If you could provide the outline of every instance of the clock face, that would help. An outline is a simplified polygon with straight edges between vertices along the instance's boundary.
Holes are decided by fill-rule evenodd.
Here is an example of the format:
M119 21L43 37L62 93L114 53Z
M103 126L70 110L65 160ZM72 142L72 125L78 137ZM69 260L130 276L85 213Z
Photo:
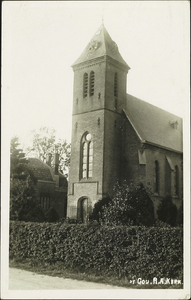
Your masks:
M98 35L101 33L101 30L100 30L95 34Z
M94 52L95 54L95 52L100 46L101 44L102 43L95 40L93 40L88 44L87 49L86 59L87 58L89 58Z
M89 52L97 50L99 46L99 42L94 40L90 42L88 46L88 51L91 51Z
M89 132L86 136L86 140L89 141L91 140L91 134Z

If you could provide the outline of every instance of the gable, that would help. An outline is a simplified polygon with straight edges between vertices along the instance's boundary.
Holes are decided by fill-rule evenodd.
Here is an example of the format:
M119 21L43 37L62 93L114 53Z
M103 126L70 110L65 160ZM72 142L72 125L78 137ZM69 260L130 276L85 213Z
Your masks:
M132 125L138 136L143 143L147 143L162 147L171 150L182 153L183 149L182 140L182 119L179 117L155 106L128 94L126 96L126 108L124 109L124 113Z

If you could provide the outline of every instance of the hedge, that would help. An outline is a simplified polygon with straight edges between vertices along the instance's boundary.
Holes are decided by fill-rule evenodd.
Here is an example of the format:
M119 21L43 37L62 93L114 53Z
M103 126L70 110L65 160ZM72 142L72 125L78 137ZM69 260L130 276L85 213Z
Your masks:
M51 263L60 262L64 262L65 268L76 270L78 272L87 272L96 275L111 275L118 278L126 277L131 279L140 277L146 279L151 279L154 277L169 277L183 280L183 253L182 249L183 243L182 228L133 227L119 226L114 227L108 226L97 226L75 225L59 223L30 223L28 222L10 221L10 258L15 258L19 259L28 258Z

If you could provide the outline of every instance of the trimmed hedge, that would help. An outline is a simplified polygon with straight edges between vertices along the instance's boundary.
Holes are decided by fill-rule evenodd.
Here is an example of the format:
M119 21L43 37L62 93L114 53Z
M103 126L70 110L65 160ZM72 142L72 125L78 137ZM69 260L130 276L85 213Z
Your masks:
M132 227L120 226L114 227L108 226L94 226L76 225L56 223L29 223L14 221L10 221L10 258L14 258L18 259L28 258L51 263L58 261L64 262L65 268L72 269L82 272L87 272L96 275L111 275L118 278L126 277L131 279L140 277L146 279L151 279L154 277L169 277L183 280L183 254L182 247L183 241L181 228Z

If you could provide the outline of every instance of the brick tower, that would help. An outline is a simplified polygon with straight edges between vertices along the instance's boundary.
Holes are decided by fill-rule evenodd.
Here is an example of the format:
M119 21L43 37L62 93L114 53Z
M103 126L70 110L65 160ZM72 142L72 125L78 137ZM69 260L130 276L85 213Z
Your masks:
M73 104L72 136L71 149L71 163L69 175L68 200L67 217L80 219L84 222L87 222L90 213L95 203L109 193L112 193L113 187L117 180L121 178L122 163L121 159L122 155L122 135L121 128L123 121L123 108L125 107L126 95L126 79L129 67L123 59L119 52L116 44L109 35L103 24L102 24L93 37L81 55L72 66L74 73Z

